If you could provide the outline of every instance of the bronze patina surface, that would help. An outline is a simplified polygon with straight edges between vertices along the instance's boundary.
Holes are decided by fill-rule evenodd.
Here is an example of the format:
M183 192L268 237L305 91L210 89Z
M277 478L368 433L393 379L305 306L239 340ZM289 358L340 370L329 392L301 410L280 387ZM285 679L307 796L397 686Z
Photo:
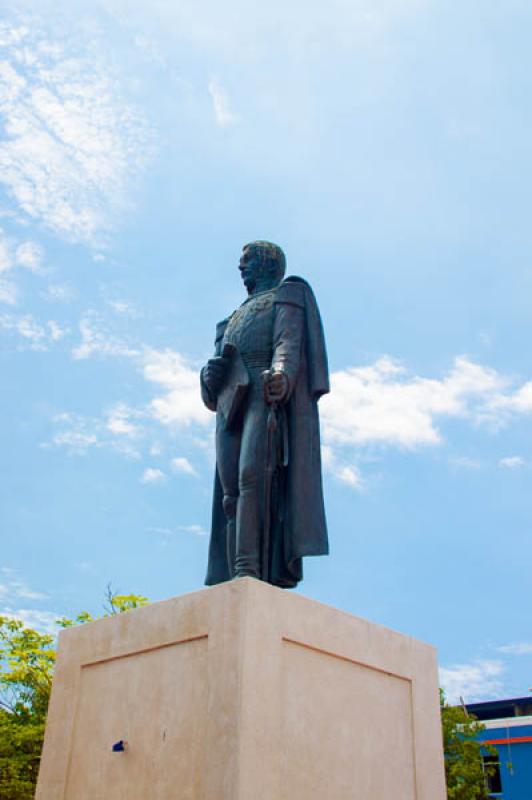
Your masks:
M294 587L302 578L302 557L328 554L328 541L322 486L318 399L330 390L327 357L322 324L317 304L311 286L300 277L285 277L286 261L282 249L271 242L257 241L244 246L239 267L248 296L239 308L216 326L215 354L201 371L201 391L204 404L216 414L216 467L207 584L216 584L236 577L251 576L281 587Z

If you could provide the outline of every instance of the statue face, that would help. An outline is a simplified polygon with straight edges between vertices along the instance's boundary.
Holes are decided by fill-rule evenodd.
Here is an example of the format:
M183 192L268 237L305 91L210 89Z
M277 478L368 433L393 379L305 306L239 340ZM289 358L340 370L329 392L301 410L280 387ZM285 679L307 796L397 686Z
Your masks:
M239 268L243 282L249 292L253 291L259 278L263 277L264 268L261 260L255 250L250 248L245 248L240 259Z

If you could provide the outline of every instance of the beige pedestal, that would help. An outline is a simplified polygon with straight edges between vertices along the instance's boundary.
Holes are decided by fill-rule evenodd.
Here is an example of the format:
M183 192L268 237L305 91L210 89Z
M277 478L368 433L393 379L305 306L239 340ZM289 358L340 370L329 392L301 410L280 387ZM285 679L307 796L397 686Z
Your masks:
M247 578L155 604L140 610L62 631L36 800L445 800L435 653L431 647L333 608ZM126 752L112 752L112 745L119 740L127 740Z

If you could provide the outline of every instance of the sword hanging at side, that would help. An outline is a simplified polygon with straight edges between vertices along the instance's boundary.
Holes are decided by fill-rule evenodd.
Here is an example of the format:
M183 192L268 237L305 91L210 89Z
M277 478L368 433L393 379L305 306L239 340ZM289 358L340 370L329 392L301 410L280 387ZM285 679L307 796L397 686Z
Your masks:
M261 579L268 582L270 578L270 564L272 516L272 494L273 478L277 465L277 454L276 437L278 429L278 403L269 401L267 391L267 385L271 374L269 370L263 372L264 392L265 399L269 406L266 427L266 452L264 486L264 519L262 541L262 550Z

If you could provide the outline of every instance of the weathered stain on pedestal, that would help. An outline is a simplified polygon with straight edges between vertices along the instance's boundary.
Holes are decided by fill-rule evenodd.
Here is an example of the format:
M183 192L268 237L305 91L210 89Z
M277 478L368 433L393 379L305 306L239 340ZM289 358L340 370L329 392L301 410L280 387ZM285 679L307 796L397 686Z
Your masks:
M445 800L435 652L431 647L351 615L247 577L62 632L36 800L293 800ZM112 745L123 739L125 750L113 753Z

